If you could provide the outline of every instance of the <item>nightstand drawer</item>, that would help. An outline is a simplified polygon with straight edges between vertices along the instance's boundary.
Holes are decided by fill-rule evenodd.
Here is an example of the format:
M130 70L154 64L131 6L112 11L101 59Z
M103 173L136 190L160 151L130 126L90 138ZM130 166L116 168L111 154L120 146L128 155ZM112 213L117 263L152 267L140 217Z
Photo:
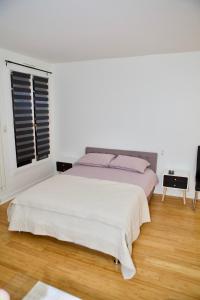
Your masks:
M173 176L169 175L164 175L163 180L163 186L168 187L184 189L187 189L188 182L188 178L186 177Z
M64 172L69 169L72 168L72 163L60 162L56 162L57 171L60 172Z

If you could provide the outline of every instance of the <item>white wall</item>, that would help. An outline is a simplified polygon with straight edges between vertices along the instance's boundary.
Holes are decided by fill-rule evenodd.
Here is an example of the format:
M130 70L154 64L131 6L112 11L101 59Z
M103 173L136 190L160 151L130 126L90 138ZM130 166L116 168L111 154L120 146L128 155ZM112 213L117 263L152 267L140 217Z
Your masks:
M13 123L12 104L10 82L10 69L27 72L29 69L15 66L11 64L9 69L5 64L5 59L12 60L21 63L32 65L49 70L52 68L51 65L44 63L40 61L1 49L0 50L0 202L8 199L20 191L52 175L55 171L54 154L54 144L51 142L51 158L33 164L18 168L16 166L16 160L15 147ZM51 141L54 141L53 118L54 103L53 102L53 91L50 90L50 107L51 129ZM52 87L54 80L50 76L50 86ZM39 72L33 72L39 75L44 74Z
M56 80L55 84L56 92L56 125L57 147L57 159L73 160L83 154L85 146L93 146L150 151L155 151L159 153L158 166L158 172L160 179L164 168L182 169L189 170L191 178L189 196L193 196L194 190L194 181L196 154L197 146L200 142L200 52L175 54L155 55L131 58L110 59L82 62L59 64L55 66ZM157 188L157 192L161 191L161 184ZM165 152L162 157L162 150Z

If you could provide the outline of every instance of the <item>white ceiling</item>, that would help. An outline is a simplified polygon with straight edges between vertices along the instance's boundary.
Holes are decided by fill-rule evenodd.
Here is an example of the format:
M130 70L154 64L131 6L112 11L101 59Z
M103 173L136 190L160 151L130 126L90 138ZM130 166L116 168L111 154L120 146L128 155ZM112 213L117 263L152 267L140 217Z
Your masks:
M103 58L134 56L139 55L193 51L200 50L200 0L0 0L0 48L4 48L51 62L62 62Z

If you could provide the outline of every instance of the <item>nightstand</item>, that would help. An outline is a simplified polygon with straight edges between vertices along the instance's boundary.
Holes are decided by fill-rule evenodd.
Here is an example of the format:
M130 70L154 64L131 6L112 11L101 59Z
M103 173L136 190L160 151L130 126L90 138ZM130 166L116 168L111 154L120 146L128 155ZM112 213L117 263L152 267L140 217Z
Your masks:
M72 163L62 162L56 162L57 171L60 172L64 172L69 169L72 168Z
M162 200L163 202L167 191L167 188L174 188L179 189L183 191L183 200L184 206L186 203L186 192L188 188L189 175L187 172L183 171L174 171L174 174L170 174L169 175L168 170L164 172L163 177L163 193Z

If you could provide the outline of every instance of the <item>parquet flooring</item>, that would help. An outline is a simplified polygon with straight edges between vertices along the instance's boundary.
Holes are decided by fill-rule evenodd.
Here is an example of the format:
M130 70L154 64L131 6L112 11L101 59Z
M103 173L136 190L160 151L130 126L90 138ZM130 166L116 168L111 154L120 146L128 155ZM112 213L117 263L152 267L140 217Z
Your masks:
M7 204L0 205L0 288L5 288L11 295L11 300L20 300L30 289L39 280L68 292L83 299L92 300L121 300L125 299L156 300L187 300L200 299L200 208L194 212L191 208L191 202L187 201L187 205L183 206L182 201L167 196L165 202L161 204L160 197L155 195L152 200L150 208L151 212L152 222L142 226L140 237L133 245L133 259L137 269L137 275L129 281L123 280L118 266L113 263L113 259L109 256L80 246L47 237L36 236L27 233L9 232L6 212Z

